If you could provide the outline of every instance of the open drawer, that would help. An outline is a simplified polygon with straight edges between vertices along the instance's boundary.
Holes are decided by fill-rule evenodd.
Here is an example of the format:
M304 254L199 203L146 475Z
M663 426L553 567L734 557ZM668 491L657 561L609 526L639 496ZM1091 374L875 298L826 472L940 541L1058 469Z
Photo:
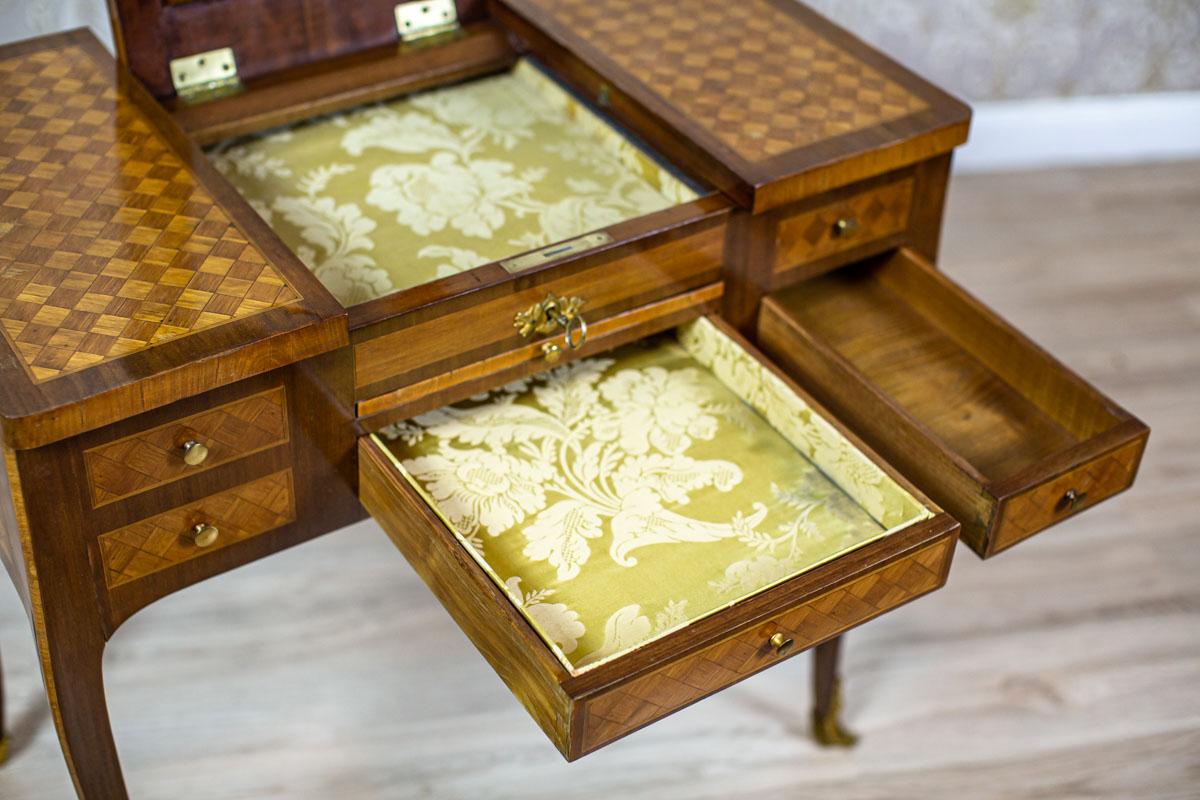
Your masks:
M1149 433L1147 428L914 253L903 250L806 281L764 299L758 323L758 344L906 475L963 523L963 538L981 557L992 555L1131 485Z
M959 525L916 491L719 320L703 316L678 329L562 366L367 435L360 442L361 500L562 753L570 760L944 584Z

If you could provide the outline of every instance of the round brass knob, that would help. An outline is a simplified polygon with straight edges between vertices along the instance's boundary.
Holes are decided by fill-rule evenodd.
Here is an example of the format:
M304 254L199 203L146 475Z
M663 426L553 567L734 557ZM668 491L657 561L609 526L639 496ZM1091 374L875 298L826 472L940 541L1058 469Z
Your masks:
M838 219L833 226L833 232L835 237L842 238L850 238L854 236L858 233L860 226L858 219L853 217L844 217Z
M183 460L189 466L199 466L206 460L209 454L208 448L200 442L189 438L181 447Z
M786 637L783 633L777 632L770 636L769 643L776 651L780 655L786 654L794 646L794 639Z
M563 350L556 344L552 342L544 342L541 347L544 357L547 362L552 364L557 362L560 358Z
M189 536L197 547L204 548L208 547L214 544L218 538L220 533L218 528L208 523L199 523L191 529Z

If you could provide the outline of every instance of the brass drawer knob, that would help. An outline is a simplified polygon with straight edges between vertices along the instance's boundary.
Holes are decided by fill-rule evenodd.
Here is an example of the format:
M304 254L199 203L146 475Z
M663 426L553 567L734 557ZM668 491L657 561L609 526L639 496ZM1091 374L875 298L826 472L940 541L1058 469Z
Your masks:
M1057 504L1057 510L1061 512L1066 511L1075 510L1087 500L1087 492L1081 492L1074 488L1070 488L1062 497Z
M206 523L197 523L191 530L189 534L193 542L197 547L206 548L212 545L217 541L220 531L216 526Z
M791 650L794 644L794 639L786 637L783 633L775 632L768 640L770 645L777 653L781 655L785 654Z
M193 439L190 439L181 446L183 461L189 466L198 466L204 463L210 453L207 446L200 442Z
M860 225L858 219L853 217L842 217L835 222L833 228L833 233L836 238L841 238L846 239L854 237L860 231Z

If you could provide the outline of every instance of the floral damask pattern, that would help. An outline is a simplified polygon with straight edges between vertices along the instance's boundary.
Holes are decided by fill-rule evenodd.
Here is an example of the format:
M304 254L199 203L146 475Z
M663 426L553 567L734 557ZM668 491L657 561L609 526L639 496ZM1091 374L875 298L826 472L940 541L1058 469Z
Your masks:
M384 430L402 470L572 670L583 670L927 515L927 511L714 325L702 318L670 336L620 348L605 356L577 361Z
M217 166L342 303L349 306L694 199L694 193L529 63L522 62L510 73L378 104L217 146L209 155Z

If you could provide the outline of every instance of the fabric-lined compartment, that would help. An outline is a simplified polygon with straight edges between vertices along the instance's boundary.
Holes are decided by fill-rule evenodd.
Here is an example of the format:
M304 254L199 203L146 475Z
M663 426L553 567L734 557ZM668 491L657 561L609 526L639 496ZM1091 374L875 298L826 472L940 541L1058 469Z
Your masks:
M695 192L527 60L510 72L376 104L218 145L209 152L214 164L346 307L696 199Z
M572 673L578 674L931 514L765 368L704 318L678 329L675 337L660 337L567 365L383 431L398 471L415 487Z

